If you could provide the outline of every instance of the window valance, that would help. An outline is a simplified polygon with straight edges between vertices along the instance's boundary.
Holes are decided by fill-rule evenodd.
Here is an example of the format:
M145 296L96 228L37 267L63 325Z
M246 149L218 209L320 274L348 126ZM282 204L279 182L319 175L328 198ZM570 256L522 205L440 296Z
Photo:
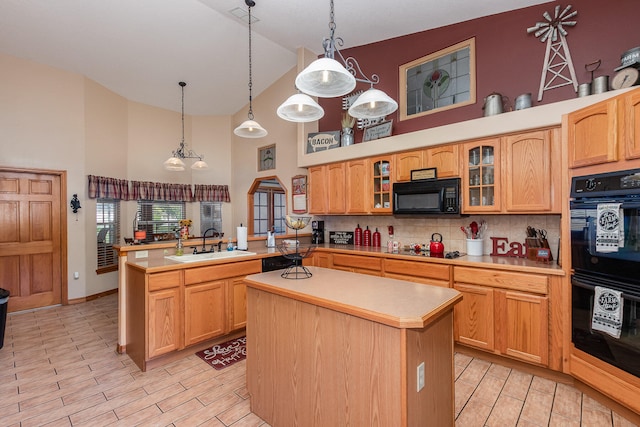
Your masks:
M129 189L129 181L120 179L105 177L90 175L88 175L88 198L103 198L125 200L129 200L130 196Z
M209 185L197 184L193 187L195 188L195 192L194 196L196 201L219 202L230 202L230 197L228 187L227 185Z
M230 198L228 185L215 185L195 184L195 193L190 184L184 184L164 183L141 181L132 181L130 186L128 180L97 176L92 175L88 175L89 189L89 198L104 198L124 200L180 201L189 202L197 201L218 202L230 202Z

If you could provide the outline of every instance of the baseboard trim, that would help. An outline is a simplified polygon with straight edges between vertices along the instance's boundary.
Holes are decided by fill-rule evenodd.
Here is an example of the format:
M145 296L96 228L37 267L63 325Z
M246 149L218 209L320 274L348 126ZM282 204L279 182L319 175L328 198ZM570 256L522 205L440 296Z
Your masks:
M106 291L96 294L80 298L70 299L68 301L68 305L78 304L91 301L96 300L103 297L114 294L118 292L117 288L114 289Z

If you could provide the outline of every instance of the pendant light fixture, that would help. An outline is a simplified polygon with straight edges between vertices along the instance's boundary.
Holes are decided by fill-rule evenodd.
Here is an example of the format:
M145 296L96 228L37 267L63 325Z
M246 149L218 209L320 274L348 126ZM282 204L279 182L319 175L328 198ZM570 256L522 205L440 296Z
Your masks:
M255 5L255 1L251 0L245 0L245 3L248 7L249 44L249 81L248 85L249 89L249 104L248 119L234 129L234 134L240 137L247 138L258 138L266 136L268 132L256 121L255 122L252 107L252 37L251 26L252 24L251 9Z
M184 82L179 82L179 86L181 86L182 96L182 138L178 148L172 152L172 156L164 162L165 169L172 171L182 171L186 168L183 159L199 159L191 165L191 169L198 170L208 169L207 163L203 161L203 156L197 154L186 146L184 135L184 88L187 84Z
M314 100L309 95L298 93L291 96L281 105L277 108L277 115L282 119L293 122L309 122L318 120L324 116L324 109Z
M295 82L296 86L301 92L313 96L329 98L343 96L354 90L357 81L370 84L370 89L357 99L366 95L365 100L354 104L349 110L349 114L356 118L377 118L390 114L397 110L398 104L384 92L373 88L379 81L379 76L374 74L369 78L363 73L357 60L352 57L344 58L337 46L343 44L343 39L335 37L335 28L334 1L330 0L330 20L329 24L330 36L323 40L324 56L314 61L297 76ZM286 117L280 116L290 121L302 121L303 113L296 113L292 108ZM291 103L287 100L280 108L289 107ZM336 54L340 60L336 60Z

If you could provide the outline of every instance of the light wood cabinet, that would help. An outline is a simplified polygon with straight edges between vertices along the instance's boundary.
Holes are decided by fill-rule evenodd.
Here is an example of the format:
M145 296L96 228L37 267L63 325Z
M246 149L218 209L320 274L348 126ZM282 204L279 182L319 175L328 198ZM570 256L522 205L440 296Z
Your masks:
M538 212L560 213L561 209L560 196L561 160L559 128L512 135L502 138L502 145L503 166L502 181L504 188L504 212L513 213Z
M454 339L460 343L502 355L543 366L549 366L549 287L548 278L543 275L510 272L455 266L454 271L454 288L463 294L463 301L454 308Z
M247 312L246 301L246 285L243 281L244 277L237 277L228 280L230 294L229 313L229 317L230 331L234 331L246 327Z
M308 168L309 181L308 186L308 190L309 214L327 214L327 190L326 165L316 166Z
M575 168L598 164L614 162L618 160L618 144L617 117L618 101L616 97L587 107L569 114L565 123L568 141L568 164L570 168Z
M397 279L443 287L450 287L451 265L392 259L384 259L384 277Z
M415 151L403 152L394 154L395 172L394 174L396 182L411 181L411 171L414 170L423 168L425 154L426 150L417 150Z
M332 214L344 214L346 211L346 196L345 163L333 163L328 165L327 166L327 188L328 192L327 201L327 213Z
M501 176L501 142L499 138L494 138L466 143L462 145L463 157L463 168L462 189L463 199L462 204L464 213L501 212L501 194L500 190Z
M146 329L148 330L148 346L146 354L146 359L150 359L173 351L179 350L182 346L181 332L182 328L181 315L181 288L178 286L172 288L149 292L147 297L148 305L148 321Z
M459 177L459 171L460 160L459 155L459 144L453 144L429 148L425 151L423 168L437 168L437 178Z
M394 167L393 162L393 156L380 156L371 159L369 167L371 172L370 179L371 184L370 188L371 200L371 204L370 209L372 213L392 213L392 192Z
M332 256L331 268L339 270L347 271L378 276L382 276L382 259L378 257L373 257L338 253L334 253Z
M370 199L371 195L369 191L369 161L366 159L348 161L346 164L346 214L365 214L370 212Z
M225 291L226 283L224 280L217 280L195 285L186 286L184 299L185 303L185 345L189 346L224 334L227 330L226 323Z
M622 139L625 150L625 160L640 159L640 91L636 90L623 97L623 110L624 116L620 123L622 127Z
M450 144L412 151L398 153L394 154L395 173L394 174L395 182L411 181L411 170L427 168L437 168L437 178L459 177L459 148L457 144Z

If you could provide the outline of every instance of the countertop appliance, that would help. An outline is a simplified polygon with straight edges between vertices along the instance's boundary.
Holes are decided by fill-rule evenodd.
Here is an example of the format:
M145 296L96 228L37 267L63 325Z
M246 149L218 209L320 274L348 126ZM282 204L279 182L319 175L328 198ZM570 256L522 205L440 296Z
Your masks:
M325 242L324 235L325 226L324 225L324 221L320 220L312 220L312 244L322 244Z
M460 215L460 188L461 182L460 178L451 178L447 179L423 180L397 183L393 183L393 215L399 215L407 214L414 215Z
M640 269L640 169L572 178L570 203L572 287L572 341L576 348L640 378L640 277L638 273ZM621 298L612 300L612 307L622 304L619 338L593 328L594 303L603 302L596 291L596 287L621 293Z

